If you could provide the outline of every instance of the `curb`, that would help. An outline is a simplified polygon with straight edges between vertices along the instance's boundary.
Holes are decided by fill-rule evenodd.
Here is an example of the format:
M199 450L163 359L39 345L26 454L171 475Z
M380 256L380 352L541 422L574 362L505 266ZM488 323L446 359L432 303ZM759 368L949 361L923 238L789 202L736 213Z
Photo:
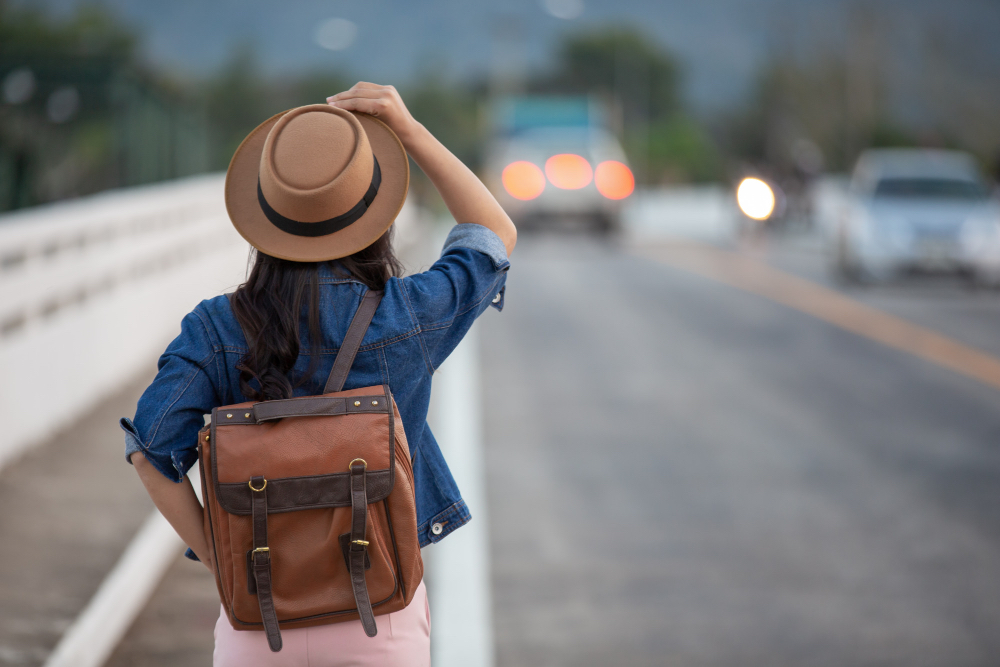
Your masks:
M430 561L429 594L432 622L432 664L436 667L492 667L494 663L494 639L492 629L492 608L489 554L489 529L482 445L482 408L479 360L478 325L474 325L456 349L442 365L434 379L433 417L436 438L474 519L433 547Z
M180 553L182 544L174 530L158 511L153 511L85 608L66 632L46 662L44 667L99 667L105 663L144 606L167 570Z

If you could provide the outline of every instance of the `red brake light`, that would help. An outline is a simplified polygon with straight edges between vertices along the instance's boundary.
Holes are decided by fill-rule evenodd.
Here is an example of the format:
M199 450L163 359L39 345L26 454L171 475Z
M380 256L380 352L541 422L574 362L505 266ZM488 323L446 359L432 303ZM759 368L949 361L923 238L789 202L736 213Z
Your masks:
M545 188L545 177L540 168L531 162L523 161L516 161L504 168L501 177L502 182L507 192L513 197L520 200L530 200L539 196Z
M545 163L545 174L553 185L558 188L571 190L580 189L588 185L593 180L593 171L588 161L579 155L573 154L560 154L550 157Z
M595 174L595 184L599 192L608 199L619 200L628 197L634 190L634 177L629 167L619 161L604 161L598 165Z

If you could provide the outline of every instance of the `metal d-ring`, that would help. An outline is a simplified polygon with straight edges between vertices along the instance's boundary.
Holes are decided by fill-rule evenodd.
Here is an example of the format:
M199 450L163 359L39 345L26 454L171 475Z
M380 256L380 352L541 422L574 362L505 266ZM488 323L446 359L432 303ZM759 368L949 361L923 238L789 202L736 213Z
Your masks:
M254 492L262 492L266 489L267 483L266 477L263 481L263 484L261 488L255 488L252 483L252 478L248 483L249 488Z
M367 462L364 459L360 458L354 458L349 464L349 469L352 467L354 463L360 461L365 468L366 470L367 466Z

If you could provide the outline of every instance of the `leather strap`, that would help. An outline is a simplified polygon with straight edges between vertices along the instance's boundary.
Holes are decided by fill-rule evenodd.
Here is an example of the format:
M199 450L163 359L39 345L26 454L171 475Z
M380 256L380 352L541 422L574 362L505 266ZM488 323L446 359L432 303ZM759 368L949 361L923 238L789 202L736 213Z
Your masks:
M365 539L367 518L367 500L365 484L366 479L365 470L367 465L356 459L350 466L351 479L352 518L349 555L349 571L356 604L366 636L373 637L378 633L371 605L365 577L365 562L368 543Z
M282 647L282 640L273 600L271 576L271 562L267 539L267 507L266 480L260 476L251 478L250 483L253 489L252 502L253 549L252 554L253 573L257 588L257 594L260 611L269 647L272 652L279 652Z
M383 295L381 291L370 290L365 293L346 334L330 373L323 394L338 392L342 390L368 327L371 322Z
M268 480L268 514L330 507L348 507L352 506L351 495L350 472L322 475L281 478ZM215 482L217 499L222 509L231 514L246 516L252 515L252 493L246 482L234 483L223 483ZM369 503L379 502L389 496L393 487L393 479L388 469L370 471L366 473L366 486Z
M248 412L237 410L233 412L225 412L217 417L218 423L233 424L259 424L266 421L283 419L289 417L316 416L333 416L360 413L383 413L392 412L391 404L384 401L381 395L342 398L325 396L273 400L256 403Z

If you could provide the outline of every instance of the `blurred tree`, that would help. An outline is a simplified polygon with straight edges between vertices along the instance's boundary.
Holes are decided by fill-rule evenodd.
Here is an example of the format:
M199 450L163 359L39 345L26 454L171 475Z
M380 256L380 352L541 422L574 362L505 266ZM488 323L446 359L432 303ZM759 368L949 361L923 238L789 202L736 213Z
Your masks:
M425 77L401 92L414 118L420 122L458 157L474 168L478 164L480 157L481 128L479 122L479 103L475 94L466 88L449 83L437 77Z
M664 118L676 112L679 107L679 72L673 58L655 43L635 29L624 27L613 27L566 37L557 50L557 65L554 74L536 81L535 86L544 86L547 92L560 92L580 94L600 94L616 101L621 105L625 123L646 123Z
M1000 125L995 121L1000 105L1000 61L995 56L994 42L981 37L993 28L986 26L971 26L942 20L924 25L919 35L906 31L889 4L853 0L843 3L843 35L817 43L814 39L776 54L762 66L745 105L720 120L723 143L733 157L766 165L780 174L789 174L797 168L796 149L804 140L820 148L828 168L841 171L850 169L860 152L868 147L919 146L959 148L979 156L984 164L992 164L1000 147ZM978 38L969 34L970 27L980 32Z
M535 78L530 84L533 92L595 95L606 100L618 113L626 151L639 180L650 184L664 181L709 180L719 178L721 161L711 136L692 117L683 113L680 97L680 70L672 55L637 29L619 26L567 36L557 50L556 66L553 72Z
M844 89L845 81L843 62L833 58L822 58L806 66L785 58L769 62L760 71L748 102L740 109L724 118L722 122L725 147L737 159L768 163L779 168L791 166L793 146L798 139L807 138L819 146L828 165L837 166L847 163Z
M288 108L310 104L325 103L327 97L334 94L350 88L355 82L349 75L336 71L313 71L307 73L293 82L287 94Z
M483 141L483 128L480 122L480 95L474 86L455 84L429 70L424 72L418 80L400 91L407 106L416 120L420 122L451 151L474 170L481 164ZM445 206L431 183L415 164L411 162L411 190L420 204L439 213L445 213Z
M98 56L123 64L131 61L136 53L137 37L99 5L84 5L64 23L53 22L40 8L20 5L13 8L5 2L0 2L0 57L5 60L36 56L54 59L79 56Z
M869 145L876 148L905 147L917 146L925 141L908 129L894 123L887 119L882 119L874 124L868 137ZM950 147L957 147L953 143Z
M897 120L887 99L885 80L869 72L862 104L850 97L860 95L857 90L853 93L847 70L852 66L832 54L811 61L801 62L790 60L773 61L762 68L747 105L721 120L725 148L735 158L766 164L779 173L789 173L796 168L796 146L804 140L815 144L821 150L827 169L846 170L851 168L860 151L868 147L938 146L961 147L948 130L935 124L918 131ZM964 146L976 152L975 144Z
M682 114L675 114L669 117L651 124L646 138L647 144L646 149L648 160L647 171L659 182L707 182L717 180L722 172L722 164L720 155L712 139L699 123L689 116ZM628 146L629 153L638 153L640 149Z
M210 168L214 170L225 170L236 149L250 131L270 116L283 110L280 100L274 99L273 88L260 75L255 53L251 43L243 43L235 47L230 57L217 74L205 83L205 100L210 132Z
M98 5L84 6L66 20L53 20L36 8L0 4L0 210L21 207L121 185L147 182L200 172L206 168L204 124L196 105L176 86L141 66L137 54L137 36Z
M111 148L107 140L95 141L96 136L108 137L109 122L104 118L107 74L129 60L134 52L134 41L130 34L96 8L86 8L62 24L53 24L39 9L23 6L15 8L0 3L0 81L2 85L0 115L0 210L25 206L81 191L99 189L112 179ZM89 140L84 154L76 156L70 147L76 141L75 134L84 127ZM52 122L53 111L58 122Z
M261 73L252 43L246 42L236 46L227 61L216 74L203 83L203 88L209 121L212 148L210 162L212 170L225 170L235 150L246 136L258 125L273 115L294 107L324 103L327 96L344 90L354 83L348 76L338 71L313 70L297 76L266 77Z

